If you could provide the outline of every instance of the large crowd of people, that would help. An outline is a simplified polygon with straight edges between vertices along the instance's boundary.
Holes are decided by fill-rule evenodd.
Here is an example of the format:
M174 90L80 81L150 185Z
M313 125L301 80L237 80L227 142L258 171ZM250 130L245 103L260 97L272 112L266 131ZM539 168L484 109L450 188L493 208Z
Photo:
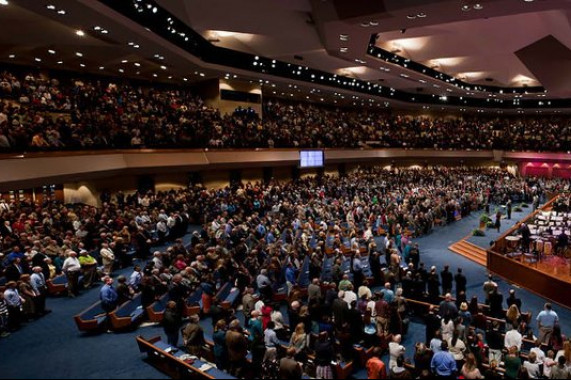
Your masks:
M107 78L49 78L42 75L3 72L0 76L0 140L0 151L22 151L146 148L283 148L301 147L322 148L412 148L485 150L490 149L544 151L571 151L571 127L569 118L483 118L432 119L420 117L409 117L383 112L344 109L306 103L296 103L272 99L263 102L263 119L254 112L242 109L231 115L221 115L219 111L205 105L201 98L183 88L172 89L155 85L152 89L136 83L117 83Z
M424 268L420 247L412 239L492 204L504 204L509 200L531 203L548 191L568 185L562 180L548 181L514 176L503 170L436 167L422 169L362 170L340 177L305 178L286 183L236 184L216 191L198 185L170 192L103 195L100 208L81 205L67 206L48 199L42 204L0 202L2 271L7 281L0 304L2 333L15 332L23 321L45 315L45 281L62 272L68 277L68 296L77 296L79 273L88 288L103 278L101 300L110 311L139 292L144 309L168 291L170 302L165 312L164 327L169 343L177 347L179 330L183 327L182 311L189 294L199 287L202 291L200 316L192 316L183 329L183 345L190 354L199 355L204 343L204 319L209 318L215 331L212 337L216 366L234 375L245 376L253 371L268 377L297 378L313 364L317 378L332 378L332 361L356 361L354 346L374 347L372 358L365 364L370 376L388 375L392 378L433 375L478 378L486 369L497 375L499 366L509 376L524 369L533 377L538 366L558 374L566 370L564 357L571 364L571 346L562 335L550 304L537 318L538 350L524 362L519 357L523 337L533 337L534 327L514 292L505 301L491 278L484 286L487 296L485 309L475 297L469 298L461 268L453 275L449 268ZM413 299L434 305L422 315L426 324L426 339L418 344L411 368L412 353L405 354L401 339L408 331ZM237 305L227 310L215 297L218 288L229 282L241 292ZM141 260L129 276L112 279L115 266L132 266L130 251ZM186 246L181 240L191 224L201 226ZM168 249L153 251L152 246L172 241ZM491 324L485 315L505 322L502 326ZM279 293L285 294L283 304L275 299ZM391 360L384 362L380 357L388 352ZM547 346L553 351L540 356Z

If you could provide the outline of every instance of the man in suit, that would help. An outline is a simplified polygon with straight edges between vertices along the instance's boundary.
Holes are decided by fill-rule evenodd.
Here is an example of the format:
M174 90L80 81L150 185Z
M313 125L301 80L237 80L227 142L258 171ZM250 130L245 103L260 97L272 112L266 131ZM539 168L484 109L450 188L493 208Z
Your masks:
M21 259L17 257L13 259L11 264L5 269L5 276L7 281L13 281L17 282L24 273L23 267L21 265Z
M340 329L347 316L347 313L349 309L349 306L345 300L344 302L345 292L341 291L338 294L338 298L334 300L331 307L334 318L335 326Z
M503 295L499 292L496 286L495 289L491 292L489 296L490 314L492 317L500 319L505 317L505 314L503 310Z
M279 379L302 379L302 370L298 362L294 358L295 353L295 348L291 347L287 350L286 356L280 360Z
M458 268L458 272L454 279L455 279L456 285L456 292L457 298L461 291L466 292L467 280L465 276L464 276L462 272L462 268Z
M442 289L442 294L444 294L451 293L453 284L453 276L451 272L449 271L449 267L447 264L444 268L444 270L440 273L441 277Z

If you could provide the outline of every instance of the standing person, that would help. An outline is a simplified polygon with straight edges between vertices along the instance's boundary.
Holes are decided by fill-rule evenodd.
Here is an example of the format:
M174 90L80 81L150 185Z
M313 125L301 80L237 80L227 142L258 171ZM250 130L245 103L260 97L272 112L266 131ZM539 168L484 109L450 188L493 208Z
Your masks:
M431 367L432 371L438 378L447 379L454 379L457 371L457 366L453 356L448 352L448 343L444 340L441 345L441 350L435 353L432 359L431 363Z
M401 345L402 338L401 335L395 335L392 340L393 341L389 343L389 353L390 357L389 364L389 370L393 369L397 364L397 358L404 354L405 350L405 347Z
M79 294L78 288L79 284L79 278L81 269L81 265L77 257L77 253L73 251L69 251L68 256L65 260L62 267L62 272L66 275L68 282L67 291L68 289L68 296L74 298Z
M447 264L444 268L444 270L440 273L442 286L442 294L452 293L453 279L453 274L449 271L449 267Z
M539 313L536 319L538 324L539 336L539 340L544 344L548 344L550 340L555 325L559 323L559 319L557 313L553 311L550 303L546 303L543 311Z
M107 276L103 279L104 283L100 291L100 298L102 307L104 311L108 314L115 310L117 306L118 296L117 292L113 287L114 280L110 277Z
M279 377L281 379L302 379L302 370L300 365L295 361L294 357L295 353L295 348L291 347L287 349L286 357L285 357L280 360Z
M49 310L46 310L47 287L42 267L37 266L32 269L33 273L31 276L31 284L36 294L34 301L36 304L36 312L38 316L44 315L50 312Z
M8 323L9 317L8 306L6 301L4 298L4 291L0 290L0 338L4 338L10 335L8 331Z
M511 220L512 208L512 202L510 198L507 203L507 219L510 220Z
M110 247L108 243L102 243L102 247L100 250L100 254L104 268L104 272L105 274L110 276L112 273L115 256L113 251Z
M188 353L195 356L200 356L201 354L202 347L205 343L203 330L199 323L200 318L196 315L190 316L190 321L184 328L182 333L183 337L184 344Z
M501 218L502 214L501 211L499 211L496 213L495 228L496 228L498 233L500 232L501 226Z
M4 298L7 305L8 313L8 328L9 332L13 332L19 329L23 320L23 316L21 310L22 305L25 301L19 294L17 287L18 287L16 281L11 281L6 284L6 289L4 293Z
M331 340L327 331L324 331L320 333L317 341L314 348L315 354L316 376L317 379L333 379L333 372L331 366L331 362L335 359L335 355ZM373 355L375 355L375 351L373 351ZM370 376L369 376L369 378L375 378ZM369 372L367 366L367 372Z
M167 341L170 346L177 347L179 338L179 332L182 326L182 318L181 314L178 310L176 302L172 301L169 301L166 306L162 322L164 331L167 337Z
M214 343L214 348L213 348L215 360L216 365L219 370L223 370L227 368L228 364L228 351L226 345L227 323L226 325L226 320L222 319L217 321L214 329L213 339Z
M454 279L455 279L456 285L456 291L457 299L461 292L466 292L467 280L467 279L463 274L462 268L458 268L458 271Z

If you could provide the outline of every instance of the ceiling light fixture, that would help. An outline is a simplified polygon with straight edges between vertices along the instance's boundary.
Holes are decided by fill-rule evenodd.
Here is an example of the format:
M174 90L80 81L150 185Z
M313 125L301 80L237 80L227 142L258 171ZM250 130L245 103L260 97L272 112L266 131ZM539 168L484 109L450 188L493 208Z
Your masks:
M7 0L0 0L0 5L4 5L5 6L9 4Z
M81 63L80 66L80 67L85 68L85 64Z
M427 14L425 13L418 13L417 16L419 18L426 18L427 16Z
M466 5L462 5L461 9L463 10L461 11L467 12L471 10L471 7L469 5L465 4Z
M167 67L163 65L159 67L163 70L167 70Z
M9 57L10 59L14 59L15 57L15 55L14 54L10 54Z
M411 20L416 19L416 15L407 15L407 17L406 15L407 19Z
M48 53L54 55L52 54L56 54L56 51L51 49L50 50L49 48Z
M101 67L100 65L99 70L104 70L105 69L102 65Z
M66 11L62 9L63 10L59 10L57 13L60 15L65 15L66 13Z
M57 64L59 65L63 64L63 61L58 61Z
M482 10L484 8L482 4L478 3L477 3L472 7L476 10Z
M348 41L349 39L349 35L347 34L340 34L340 40L343 41Z
M370 26L373 26L374 27L379 25L379 22L375 20L373 20L369 22Z
M83 57L83 54L80 52L76 52L76 56L81 57Z
M41 59L36 57L35 60L37 62L41 62L42 60Z
M82 30L76 30L76 35L81 37L85 36L85 32Z
M48 5L45 7L49 10L54 10L56 9L55 5L50 5L52 4Z

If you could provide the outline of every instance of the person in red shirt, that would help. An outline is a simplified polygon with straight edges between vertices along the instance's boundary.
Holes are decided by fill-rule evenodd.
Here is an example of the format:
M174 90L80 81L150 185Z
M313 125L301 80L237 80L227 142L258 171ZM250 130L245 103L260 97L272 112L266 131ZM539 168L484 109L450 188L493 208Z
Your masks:
M386 379L386 367L384 363L381 359L382 351L380 347L375 347L373 351L372 357L368 360L366 364L367 374L368 379Z

